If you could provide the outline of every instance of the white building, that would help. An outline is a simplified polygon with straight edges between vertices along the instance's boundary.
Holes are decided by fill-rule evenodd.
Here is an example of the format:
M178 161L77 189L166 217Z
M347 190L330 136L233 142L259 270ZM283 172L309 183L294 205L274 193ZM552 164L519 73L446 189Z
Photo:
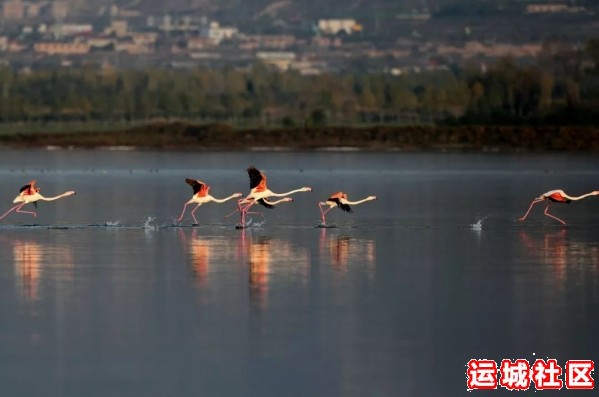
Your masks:
M53 26L53 31L56 37L79 35L82 34L89 34L93 33L93 26L90 24L57 24Z
M292 52L284 52L274 51L272 52L268 51L256 52L256 58L263 63L267 65L273 66L280 70L288 70L291 64L296 58L296 54Z
M234 27L221 27L218 22L211 22L209 26L202 28L200 33L201 37L209 38L211 40L216 44L219 44L222 40L234 38L238 33L238 29Z
M363 28L353 19L322 19L318 21L318 29L320 33L325 34L335 35L341 32L344 32L349 35L356 31L360 31Z
M566 4L553 3L547 4L542 4L529 4L526 9L528 13L556 13L565 12L569 11L569 6Z

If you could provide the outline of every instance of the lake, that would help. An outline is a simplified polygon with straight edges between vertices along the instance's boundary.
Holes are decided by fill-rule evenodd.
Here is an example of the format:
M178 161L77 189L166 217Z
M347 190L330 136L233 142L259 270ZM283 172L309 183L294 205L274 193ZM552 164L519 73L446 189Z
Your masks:
M0 222L0 383L3 396L465 396L468 360L556 359L562 367L571 359L596 360L599 354L599 195L567 205L551 205L551 212L568 222L567 228L543 215L544 204L539 204L525 222L513 222L525 212L533 198L555 188L576 195L599 189L599 157L579 154L444 154L332 152L300 152L192 153L125 151L16 151L0 150L0 212L9 209L21 186L34 178L46 197L76 189L77 195L39 204L37 217L12 213ZM250 191L246 168L252 164L266 173L270 189L278 193L309 185L314 191L293 195L295 201L260 211L265 215L248 215L255 227L236 231L237 217L223 218L236 208L234 202L204 204L195 213L200 225L194 228L188 213L181 224L175 221L193 191L183 180L194 177L211 185L215 197ZM336 191L345 191L353 201L375 194L379 199L356 206L352 215L333 208L326 216L330 228L317 228L321 216L317 204ZM501 388L483 395L509 395ZM576 396L592 395L591 391L575 391Z

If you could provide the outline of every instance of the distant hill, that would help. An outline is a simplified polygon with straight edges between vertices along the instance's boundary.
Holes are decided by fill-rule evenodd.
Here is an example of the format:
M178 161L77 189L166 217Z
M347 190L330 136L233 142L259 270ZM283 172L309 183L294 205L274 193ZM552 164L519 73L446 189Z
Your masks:
M107 6L116 5L121 8L139 11L145 14L160 15L167 14L178 14L189 12L225 23L241 23L246 30L254 21L263 23L277 21L287 23L312 21L322 18L353 18L364 24L380 27L380 24L397 25L396 15L427 12L436 17L476 17L501 15L507 13L522 14L527 3L548 3L554 0L348 0L344 1L334 0L67 0L72 14L99 15L101 10L107 10ZM599 12L599 2L595 0L563 0L568 3L589 8ZM262 24L256 24L257 29L263 28Z
M417 9L421 9L425 6L438 7L440 3L451 2L456 0L349 0L345 1L331 0L120 0L116 1L104 0L68 0L73 3L88 3L88 6L96 7L113 4L126 8L131 8L148 13L156 13L179 12L191 10L208 16L225 15L230 19L243 18L258 18L265 16L276 18L286 18L290 17L303 18L336 17L358 17L375 13L385 14L389 12L407 12Z

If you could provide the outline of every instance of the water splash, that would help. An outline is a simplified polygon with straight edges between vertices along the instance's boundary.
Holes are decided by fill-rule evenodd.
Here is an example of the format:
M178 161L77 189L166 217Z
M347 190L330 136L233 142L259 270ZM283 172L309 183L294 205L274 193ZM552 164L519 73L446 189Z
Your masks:
M470 225L471 230L477 231L481 231L482 230L483 222L492 214L489 214L480 219L475 223Z
M118 220L114 221L109 221L105 222L104 226L109 227L116 227L120 226L120 221Z
M143 229L148 230L156 230L157 228L157 226L155 226L151 225L151 222L155 220L155 217L148 216L143 225Z
M266 222L266 220L262 220L261 222L254 222L252 218L248 219L244 225L239 224L235 227L239 229L248 228L258 228L263 226Z
M253 223L255 224L252 226L257 227L261 227L266 223L266 219L265 219L260 222Z

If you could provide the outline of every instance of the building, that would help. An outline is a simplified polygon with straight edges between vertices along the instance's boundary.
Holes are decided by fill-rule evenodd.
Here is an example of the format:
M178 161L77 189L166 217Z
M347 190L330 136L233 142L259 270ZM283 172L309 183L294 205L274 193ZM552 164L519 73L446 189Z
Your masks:
M68 4L66 1L62 0L56 0L51 3L51 14L54 19L59 20L63 20L67 17L69 13Z
M291 64L296 60L296 54L292 52L256 52L256 58L266 65L274 66L276 68L280 70L285 70L289 69Z
M215 44L219 44L222 40L234 38L238 33L238 29L234 27L221 27L218 22L211 22L209 26L202 28L200 33L201 37L210 38Z
M115 50L118 52L122 52L127 53L131 55L136 55L149 54L154 52L152 47L143 43L137 43L132 40L128 41L118 42L115 46Z
M318 21L318 31L323 34L328 35L335 35L343 32L349 35L355 32L362 30L362 26L357 23L354 19L322 19Z
M89 45L91 50L105 49L110 48L116 44L116 39L108 37L93 37L86 40Z
M158 34L155 32L131 32L126 36L130 37L133 42L141 45L152 46L155 44L158 38Z
M211 39L207 38L199 37L192 37L194 38L189 38L187 41L187 49L193 51L202 50L208 48L212 48L216 45L214 43Z
M2 15L3 19L8 20L19 20L24 18L25 14L25 5L22 1L18 0L13 0L9 1L5 1L2 5Z
M89 53L90 49L90 45L86 43L78 42L39 42L34 44L34 52L49 55L83 55Z
M58 37L67 36L84 35L88 35L93 33L93 26L90 24L57 24L53 26L53 30L54 34Z
M41 2L43 3L28 3L26 6L26 16L29 18L36 18L40 16L42 12L42 10L46 5L46 3Z
M297 41L295 37L290 35L246 35L240 38L240 42L239 48L247 50L259 49L269 49L282 50L287 49L296 45Z
M127 35L128 31L128 22L124 20L114 20L110 23L109 27L106 28L105 33L108 34L113 34L117 36L118 37L123 37Z
M442 45L437 47L436 51L437 55L446 56L456 55L466 59L473 58L481 56L493 58L510 57L520 58L525 57L535 57L541 52L541 44L524 44L520 45L496 43L488 46L478 41L471 41L466 43L463 47L458 47L447 45Z
M536 4L531 4L527 5L526 9L527 13L556 13L565 12L569 11L569 7L567 4L559 3L552 3L546 4L538 3Z

